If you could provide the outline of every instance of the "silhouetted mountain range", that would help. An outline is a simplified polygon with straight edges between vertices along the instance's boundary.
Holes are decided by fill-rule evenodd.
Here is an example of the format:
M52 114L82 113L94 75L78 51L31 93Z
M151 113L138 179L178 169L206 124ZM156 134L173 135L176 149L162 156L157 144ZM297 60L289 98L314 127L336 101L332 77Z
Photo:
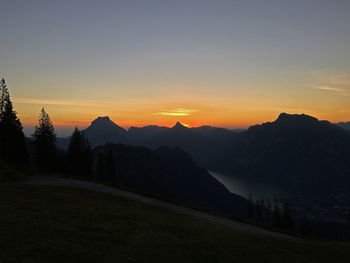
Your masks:
M344 129L350 131L350 122L338 122L340 123L335 123L335 125Z
M88 139L92 147L94 147L108 143L121 143L131 145L148 147L154 149L164 146L178 146L190 153L201 166L209 166L206 164L215 158L217 151L220 151L228 142L232 140L232 136L237 132L227 129L207 126L192 128L188 128L178 122L171 128L158 126L134 127L130 127L128 132L113 122L107 117L97 117L88 128L82 131ZM58 148L67 149L68 147L70 138L57 138Z
M221 154L222 158L226 160L219 169L237 178L238 177L248 181L277 187L283 191L290 201L303 208L306 212L318 215L320 220L336 218L345 220L350 206L350 133L327 121L320 121L313 117L305 115L290 115L282 113L276 121L250 127L247 131L236 135L231 147Z
M253 126L244 131L236 132L226 129L207 126L195 128L188 128L178 122L172 128L153 126L138 128L133 127L126 131L115 124L107 117L96 119L84 132L93 146L102 145L107 142L119 143L156 149L163 146L179 147L191 155L198 165L210 171L215 171L250 182L256 182L278 187L281 191L293 195L294 200L308 200L308 205L301 204L304 208L317 213L323 209L330 213L324 216L333 216L341 218L347 211L338 207L350 207L350 134L347 130L327 121L320 121L313 117L305 115L293 115L282 113L275 121ZM187 180L192 180L189 174Z

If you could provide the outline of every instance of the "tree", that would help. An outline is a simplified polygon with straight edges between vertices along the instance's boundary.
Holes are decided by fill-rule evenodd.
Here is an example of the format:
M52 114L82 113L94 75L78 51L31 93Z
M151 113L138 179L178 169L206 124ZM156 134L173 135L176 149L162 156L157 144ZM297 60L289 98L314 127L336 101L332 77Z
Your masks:
M248 215L250 219L254 219L255 214L254 211L254 202L253 198L251 194L249 194L248 202L249 200L248 207Z
M279 207L278 202L276 198L274 198L273 201L274 205L273 214L273 226L277 227L281 227L281 212Z
M109 181L113 181L115 176L115 171L114 160L113 153L110 149L107 154L106 167L106 179Z
M270 201L271 200L267 199L266 204L266 220L267 224L269 224L270 226L271 222L272 206Z
M97 157L96 166L96 176L98 180L105 180L106 168L106 159L102 153L99 153Z
M288 230L293 230L294 226L294 222L292 217L292 213L289 205L286 201L283 205L282 219L281 223L283 228L287 229Z
M311 225L306 215L304 213L303 215L300 222L300 233L305 236L310 236L312 234L312 230Z
M106 154L100 153L97 158L96 167L97 180L107 181L111 181L115 180L115 169L113 153L110 149Z
M35 131L34 136L36 151L36 158L37 164L39 168L48 169L56 168L56 136L53 125L49 116L43 107L39 116L38 124L39 125L35 127Z
M76 175L80 175L86 177L90 177L92 168L91 167L92 156L90 144L85 136L81 133L77 127L76 127L71 137L71 138L67 154L68 162L68 169L71 174Z
M17 117L16 113L13 109L13 107L7 87L6 83L3 78L0 82L0 159L7 162L15 164L26 163L28 160L28 155L25 138L22 125L20 121Z
M258 200L256 201L255 210L256 220L259 222L263 222L263 210L262 205L260 200Z

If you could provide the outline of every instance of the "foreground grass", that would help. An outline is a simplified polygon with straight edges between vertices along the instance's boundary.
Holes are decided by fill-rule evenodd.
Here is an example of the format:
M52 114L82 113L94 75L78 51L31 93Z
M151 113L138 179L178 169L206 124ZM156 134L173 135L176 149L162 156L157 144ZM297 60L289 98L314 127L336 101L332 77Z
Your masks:
M258 235L204 222L191 217L172 213L160 208L153 207L122 198L100 193L71 188L50 186L39 186L20 184L10 184L0 183L0 262L144 262L284 262L350 262L350 244L281 239Z

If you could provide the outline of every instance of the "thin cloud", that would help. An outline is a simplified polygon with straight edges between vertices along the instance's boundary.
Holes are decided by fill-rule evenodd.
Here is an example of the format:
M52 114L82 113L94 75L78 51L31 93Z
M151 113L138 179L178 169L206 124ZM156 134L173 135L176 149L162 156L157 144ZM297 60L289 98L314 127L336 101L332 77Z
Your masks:
M332 87L326 86L317 86L319 87L314 87L312 88L316 90L327 91L342 92L343 92L345 91L339 88Z
M158 112L154 113L155 115L172 116L189 116L194 114L195 113L199 111L200 110L188 109L181 108L177 108L175 109L171 109L165 110Z
M317 71L311 72L312 79L310 85L311 89L321 91L334 93L340 96L350 96L350 74L348 73L334 73L328 70L319 70L321 71Z
M65 106L82 107L87 107L102 108L106 106L107 105L113 105L113 102L103 101L94 101L90 100L84 101L66 100L48 99L44 99L26 98L16 97L13 99L15 103L22 104L30 104L51 105Z

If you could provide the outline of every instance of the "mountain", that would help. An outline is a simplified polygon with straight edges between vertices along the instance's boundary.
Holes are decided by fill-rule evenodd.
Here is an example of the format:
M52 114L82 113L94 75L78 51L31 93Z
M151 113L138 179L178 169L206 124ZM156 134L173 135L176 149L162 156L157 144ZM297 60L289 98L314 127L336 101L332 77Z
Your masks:
M227 129L208 126L189 128L178 122L171 128L152 125L139 128L137 127L130 127L127 131L117 125L107 117L97 117L88 128L82 131L89 140L93 148L94 147L108 143L122 143L137 146L142 146L154 149L164 146L176 146L181 148L188 152L202 167L212 167L216 160L217 153L227 146L232 139L236 132ZM66 138L58 138L57 143L59 148L66 150L69 145L70 137Z
M126 139L127 131L116 124L110 120L108 116L104 117L99 117L93 121L89 127L82 131L87 138L88 138L91 145L93 147L107 143L117 143L122 142Z
M229 149L220 153L221 159L226 161L217 164L217 168L233 177L247 181L277 187L287 197L308 212L313 212L324 219L333 217L345 219L350 207L350 133L343 129L326 121L320 121L313 117L305 115L291 115L283 113L275 121L250 127L247 131L237 134Z
M120 144L108 144L98 147L94 150L96 177L101 177L101 162L98 160L112 158L108 164L114 168L106 168L115 171L113 176L109 176L109 179L121 185L135 189L142 192L159 196L179 203L211 210L227 215L245 217L247 216L248 206L248 201L242 197L232 194L220 183L209 174L205 169L201 168L197 165L189 154L179 148L162 147L156 150L152 150L142 147L137 147Z
M110 120L109 116L99 117L92 121L89 127L81 131L88 139L92 147L94 147L108 143L116 143L125 142L127 139L127 131ZM57 143L58 147L64 150L68 149L71 136L64 138L57 138Z
M259 125L251 126L248 130L237 135L233 144L230 161L232 165L231 172L240 173L247 177L251 177L255 180L261 180L270 182L276 184L285 184L289 186L296 184L301 187L300 182L311 185L321 180L326 181L330 178L338 178L343 176L350 171L350 167L347 160L350 160L350 134L342 129L326 121L320 121L313 117L305 115L292 115L281 113L276 121Z
M350 122L338 122L340 123L336 123L335 125L344 129L350 131Z
M164 131L170 129L167 127L153 125L149 125L151 126L139 127L130 127L128 130L128 142L135 145L142 145L151 140L151 139L159 134Z

